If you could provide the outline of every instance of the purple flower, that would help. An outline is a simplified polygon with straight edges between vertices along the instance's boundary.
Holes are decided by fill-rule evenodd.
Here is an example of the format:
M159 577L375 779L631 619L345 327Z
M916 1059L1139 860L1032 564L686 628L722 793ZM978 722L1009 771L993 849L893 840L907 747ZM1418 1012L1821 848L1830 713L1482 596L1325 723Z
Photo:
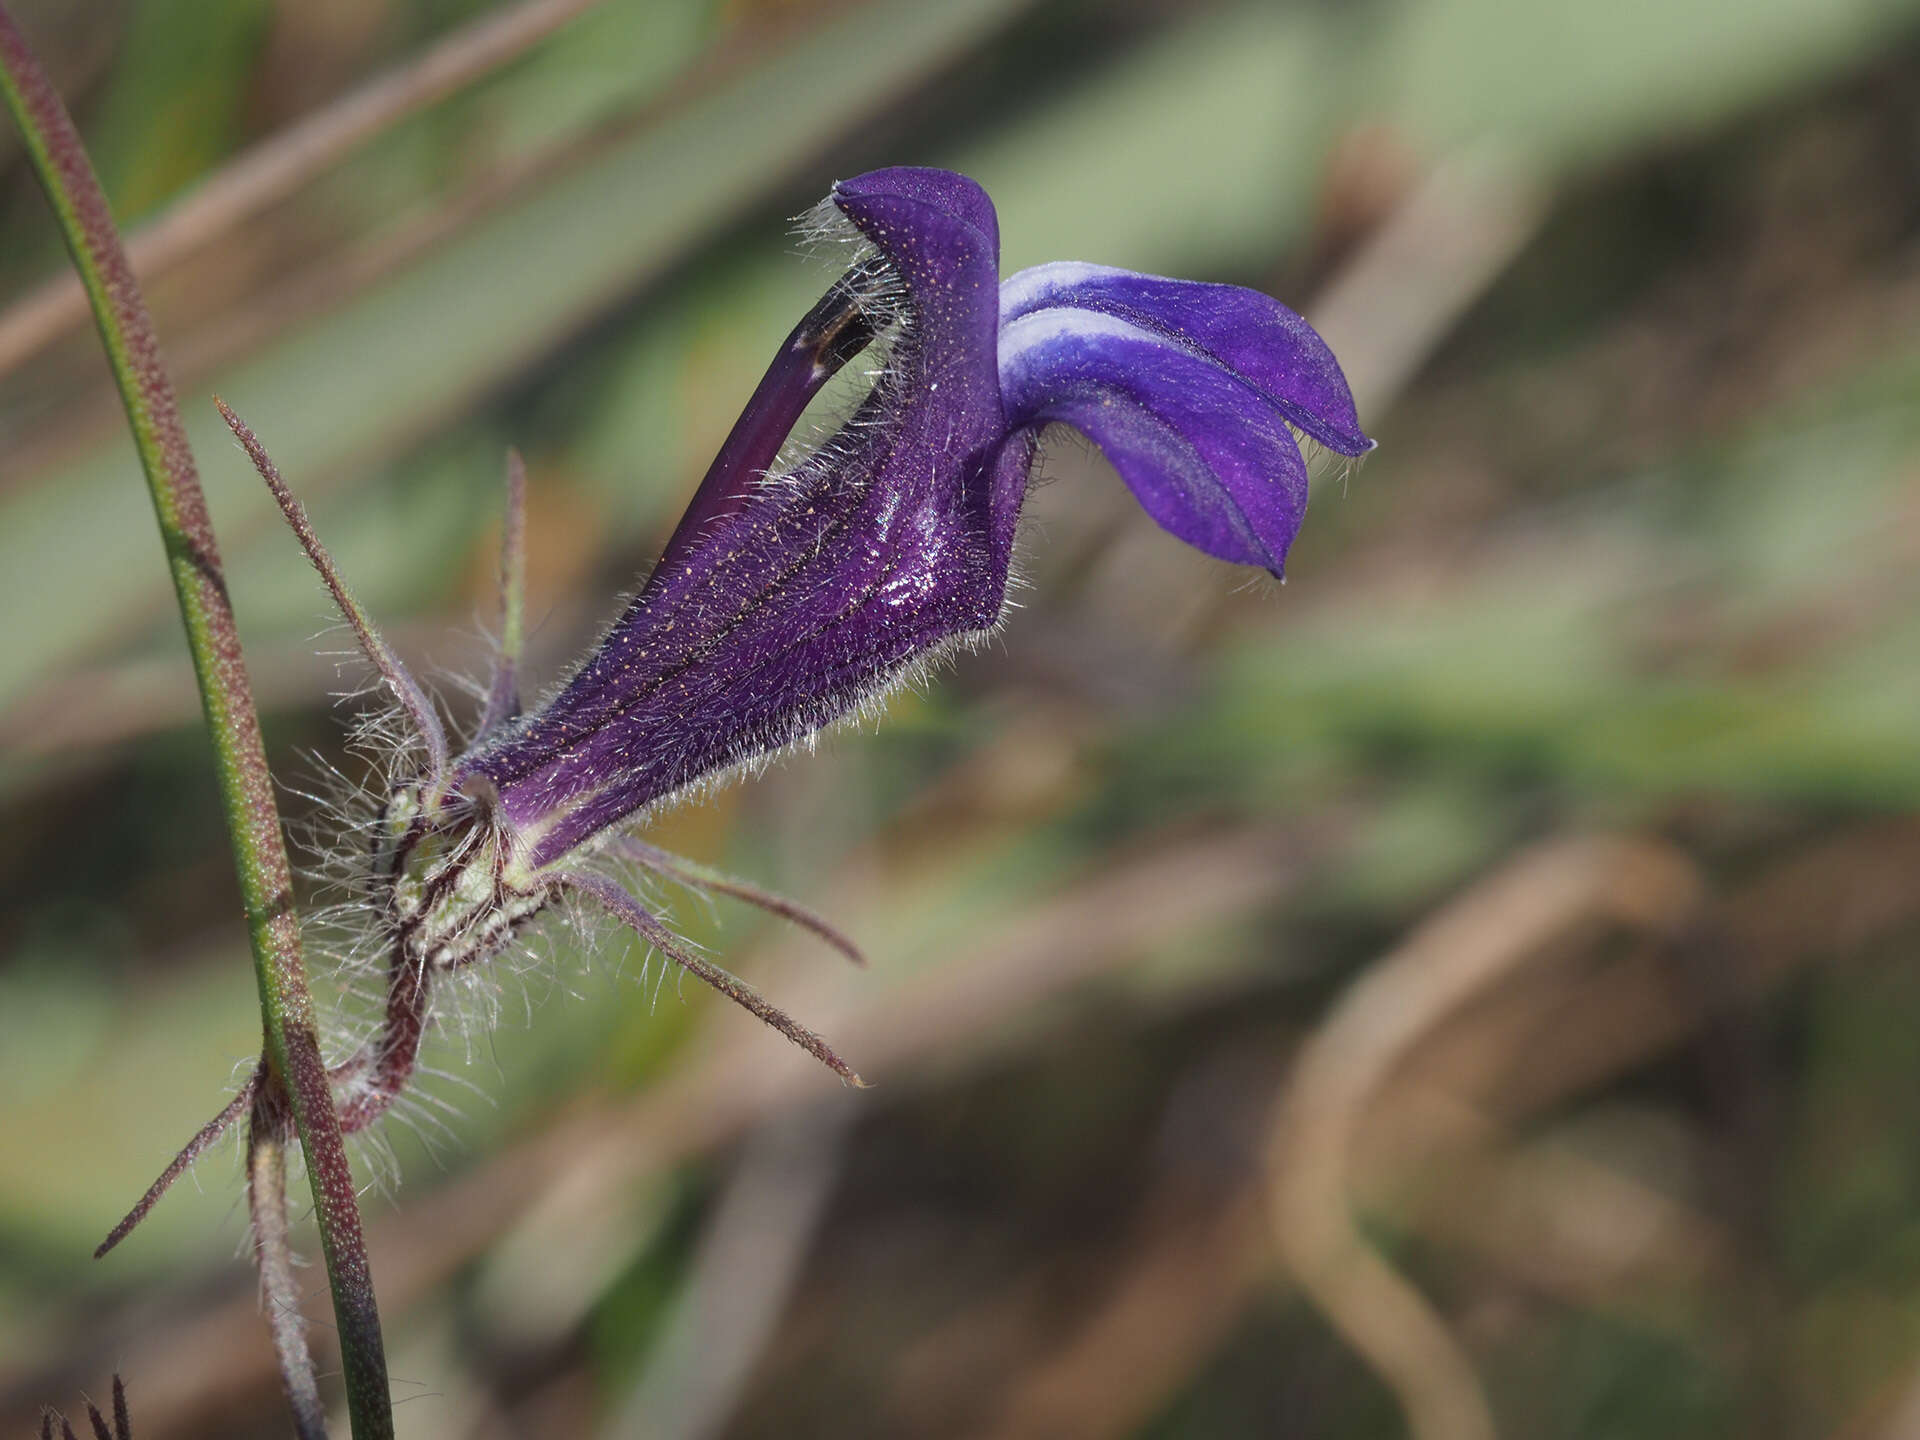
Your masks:
M268 477L374 661L426 742L425 772L394 787L374 847L372 885L390 960L387 1030L339 1075L349 1129L380 1113L409 1077L431 977L489 957L558 896L570 892L606 907L657 947L853 1078L824 1043L687 948L594 860L603 854L770 905L849 949L821 920L742 884L704 874L617 833L657 804L806 737L863 706L936 656L986 637L1002 618L1013 538L1042 429L1063 422L1096 443L1156 523L1206 554L1279 573L1308 501L1301 436L1349 457L1370 450L1336 360L1297 314L1258 292L1062 262L998 279L998 220L984 191L963 176L936 170L890 168L835 185L827 205L862 241L862 255L789 336L716 459L643 590L557 695L519 716L508 645L478 739L454 758L431 706L362 618L276 475ZM810 398L849 360L876 342L885 357L871 391L830 441L783 469L778 454Z
M696 781L795 741L856 708L932 652L988 634L1002 615L1012 541L1041 427L1059 420L1098 443L1157 523L1206 553L1279 572L1307 503L1307 474L1293 427L1345 455L1370 449L1331 351L1297 315L1258 293L1071 264L1040 266L999 285L997 223L989 200L975 183L949 172L895 169L837 184L831 199L874 252L793 332L708 475L647 586L559 696L456 763L455 787L484 782L534 870L553 864L604 829ZM900 331L878 385L845 430L812 459L768 479L779 445L822 382L879 329Z

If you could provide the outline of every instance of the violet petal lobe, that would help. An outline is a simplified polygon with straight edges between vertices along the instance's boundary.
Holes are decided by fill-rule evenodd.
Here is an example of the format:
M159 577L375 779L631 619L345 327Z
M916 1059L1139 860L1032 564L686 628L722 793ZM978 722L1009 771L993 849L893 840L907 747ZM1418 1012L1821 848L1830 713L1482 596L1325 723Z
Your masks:
M1230 285L1193 282L1074 262L1057 262L1030 268L1010 277L1002 288L1002 326L1048 308L1066 308L1112 316L1211 359L1235 374L1305 434L1339 454L1357 456L1372 449L1374 442L1361 431L1350 389L1330 348L1302 316L1263 293Z
M550 703L459 763L461 780L491 785L499 811L525 843L524 864L548 866L601 831L680 788L803 737L842 716L881 689L911 662L955 637L987 631L999 616L1019 491L1002 474L1006 439L994 345L998 320L997 249L990 202L973 182L939 172L882 171L836 187L832 201L869 243L904 297L904 319L874 389L843 429L796 469L744 490L728 481L727 498L613 627L600 647Z
M873 228L884 221L891 203L908 203L920 206L923 215L935 220L933 228L941 231L959 222L976 232L974 243L993 258L991 279L997 284L999 241L997 212L983 188L967 176L938 168L901 166L872 171L834 185L832 200L873 241L881 243ZM907 211L892 211L895 217L906 217Z
M1287 415L1263 400L1251 385L1218 363L1109 313L1050 307L1018 318L1002 330L1000 353L1002 385L1011 419L1034 427L1057 420L1074 426L1100 447L1156 523L1190 545L1227 562L1260 565L1277 576L1307 508L1308 473Z
M987 516L988 490L979 477L1005 432L995 351L999 324L998 231L991 203L977 184L951 172L903 167L873 172L835 186L832 201L897 273L907 293L907 328L899 343L917 388L893 416L893 478L919 489L955 488L987 527L1004 526L1009 545L1014 516Z

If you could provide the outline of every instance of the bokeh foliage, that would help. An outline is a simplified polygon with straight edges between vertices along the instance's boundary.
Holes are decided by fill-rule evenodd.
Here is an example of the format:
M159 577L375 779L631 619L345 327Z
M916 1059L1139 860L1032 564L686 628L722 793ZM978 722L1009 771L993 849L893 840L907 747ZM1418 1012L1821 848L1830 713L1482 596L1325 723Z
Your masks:
M315 763L345 766L321 595L204 397L218 390L263 434L361 594L412 657L460 674L478 657L506 443L530 460L536 669L554 677L649 559L778 338L826 281L785 230L836 174L907 161L967 169L998 201L1009 268L1059 256L1260 285L1309 308L1449 161L1486 156L1541 205L1525 244L1364 418L1383 446L1358 472L1324 474L1285 588L1255 587L1162 541L1083 446L1054 444L1025 545L1030 584L1002 642L860 730L662 822L659 840L801 894L859 933L878 965L851 980L738 913L677 912L881 1083L853 1106L736 1016L566 932L449 1033L438 1112L393 1135L404 1188L368 1199L401 1374L430 1393L399 1412L407 1434L580 1433L643 1399L692 1434L708 1372L659 1362L720 1275L730 1197L826 1190L786 1243L798 1273L723 1408L730 1433L1177 1435L1397 1434L1391 1397L1288 1284L1262 1232L1260 1165L1290 1055L1413 925L1544 839L1606 830L1671 847L1709 897L1694 934L1651 955L1610 934L1541 958L1466 1017L1443 1017L1405 1090L1453 1094L1486 1128L1428 1153L1385 1124L1359 1188L1367 1234L1430 1296L1473 1358L1506 1433L1543 1437L1887 1434L1920 1385L1920 1132L1914 1128L1920 679L1920 5L1867 0L1198 4L1077 0L610 0L494 76L405 123L154 285L296 818ZM216 1159L106 1266L84 1256L256 1047L252 990L165 579L90 335L74 332L0 381L0 737L0 1385L7 1421L124 1365L148 1434L277 1433L271 1376L220 1317L246 1316L234 1179ZM65 80L116 205L137 223L236 152L482 12L452 0L359 0L337 6L86 0L21 8ZM12 150L0 199L0 301L55 272L51 229ZM1391 311L1338 347L1405 344ZM1613 1002L1625 978L1652 976L1654 1011ZM1127 1348L1132 1295L1158 1323Z

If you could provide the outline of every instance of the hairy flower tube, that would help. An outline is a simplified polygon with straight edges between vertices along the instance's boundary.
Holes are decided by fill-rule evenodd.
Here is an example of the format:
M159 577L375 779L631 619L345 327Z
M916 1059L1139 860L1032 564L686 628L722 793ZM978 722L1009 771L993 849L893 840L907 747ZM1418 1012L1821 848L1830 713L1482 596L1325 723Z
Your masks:
M608 857L764 904L854 953L824 922L793 904L690 866L623 833L656 806L783 748L858 710L937 656L988 636L1003 616L1013 538L1043 429L1065 423L1096 443L1156 523L1206 554L1279 573L1308 501L1302 436L1347 457L1368 451L1347 385L1327 345L1295 312L1253 291L1070 263L1045 264L999 281L997 215L979 185L949 171L881 169L836 185L818 215L859 242L857 258L783 343L639 594L552 698L521 714L514 674L519 629L516 572L524 478L511 468L503 645L478 733L456 756L427 697L364 618L254 435L228 415L421 743L417 769L395 778L367 848L365 890L386 963L385 1019L376 1037L334 1072L344 1129L368 1126L404 1091L417 1061L433 980L488 960L557 900L570 895L610 913L656 948L857 1082L828 1044L683 944L602 862ZM779 454L810 400L843 365L875 342L883 358L871 390L829 440L784 466Z

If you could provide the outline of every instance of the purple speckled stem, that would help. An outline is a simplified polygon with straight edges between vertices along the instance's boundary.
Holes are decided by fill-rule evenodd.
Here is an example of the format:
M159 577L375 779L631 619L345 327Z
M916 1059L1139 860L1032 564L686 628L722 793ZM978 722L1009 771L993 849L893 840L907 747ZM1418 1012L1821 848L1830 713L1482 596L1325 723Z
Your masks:
M286 1095L305 1151L341 1342L353 1435L360 1440L394 1435L384 1353L353 1183L315 1026L283 838L258 723L204 495L146 307L107 205L69 114L10 16L0 4L0 84L87 290L149 484L203 702L254 955L265 1037L265 1091Z
M414 1072L425 1031L427 998L430 982L427 967L409 961L397 943L390 960L385 1022L376 1040L340 1069L350 1096L340 1107L340 1123L345 1133L358 1133L380 1120L405 1088Z

